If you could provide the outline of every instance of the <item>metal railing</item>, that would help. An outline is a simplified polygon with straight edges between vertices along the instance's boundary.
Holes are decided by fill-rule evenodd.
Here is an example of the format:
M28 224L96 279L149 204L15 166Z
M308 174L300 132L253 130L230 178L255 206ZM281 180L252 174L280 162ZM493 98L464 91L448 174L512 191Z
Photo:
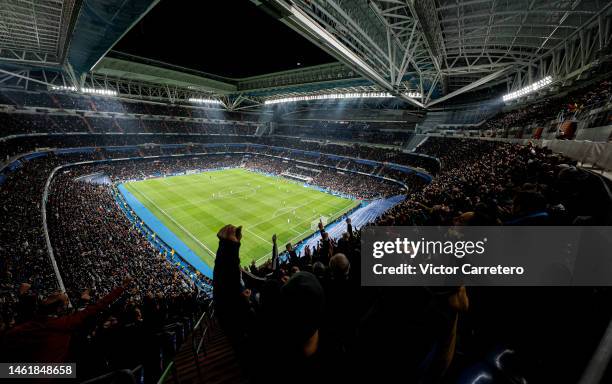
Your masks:
M130 378L132 383L143 383L143 371L144 369L142 365L139 365L133 369L124 369L113 371L84 381L80 384L92 384L108 382L113 382L115 378L120 377L124 379ZM141 375L137 375L138 372ZM125 380L121 381L125 383Z
M41 209L42 221L45 240L47 246L48 256L56 277L58 287L61 292L66 292L62 277L59 270L54 254L49 235L47 222L46 207L47 199L48 201L49 188L53 178L57 171L63 168L63 166L59 166L54 168L48 178L45 184L42 198Z
M210 339L210 331L216 324L214 314L214 304L212 300L207 309L200 317L196 324L193 328L191 334L191 349L193 364L196 368L199 381L203 381L203 375L200 358L202 355L207 356L206 344ZM158 380L157 384L162 384L171 376L174 384L179 384L180 382L179 374L175 362L171 361L168 365Z

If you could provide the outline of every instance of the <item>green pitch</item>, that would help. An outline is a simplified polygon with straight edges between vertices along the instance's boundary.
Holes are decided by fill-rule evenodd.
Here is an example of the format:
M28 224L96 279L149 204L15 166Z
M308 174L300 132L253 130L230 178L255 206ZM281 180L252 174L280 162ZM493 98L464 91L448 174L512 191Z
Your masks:
M215 233L226 224L243 225L243 233L240 253L242 265L249 265L253 259L259 264L271 257L271 237L276 232L280 251L284 250L284 244L301 240L314 232L311 228L312 223L322 217L328 217L330 222L357 205L359 201L334 196L279 177L272 177L241 169L228 169L181 176L177 176L126 183L125 187L165 225L212 268L218 243Z

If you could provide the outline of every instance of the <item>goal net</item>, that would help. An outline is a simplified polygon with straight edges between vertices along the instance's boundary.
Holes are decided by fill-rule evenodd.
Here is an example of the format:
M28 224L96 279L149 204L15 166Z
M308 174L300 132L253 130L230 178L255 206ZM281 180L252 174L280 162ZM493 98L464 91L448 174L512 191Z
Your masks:
M326 216L322 216L318 218L311 222L311 231L312 229L314 231L318 229L318 225L321 221L324 226L328 224L329 219L330 218Z

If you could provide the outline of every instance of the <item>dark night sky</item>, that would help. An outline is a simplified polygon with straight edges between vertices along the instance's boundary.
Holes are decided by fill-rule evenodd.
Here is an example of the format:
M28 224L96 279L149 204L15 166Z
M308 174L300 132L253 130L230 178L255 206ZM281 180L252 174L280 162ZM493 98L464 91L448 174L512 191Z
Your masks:
M285 25L259 9L248 0L195 0L190 1L162 0L114 46L114 50L163 61L168 63L227 77L244 77L297 68L297 63L301 63L301 67L333 62L333 58Z

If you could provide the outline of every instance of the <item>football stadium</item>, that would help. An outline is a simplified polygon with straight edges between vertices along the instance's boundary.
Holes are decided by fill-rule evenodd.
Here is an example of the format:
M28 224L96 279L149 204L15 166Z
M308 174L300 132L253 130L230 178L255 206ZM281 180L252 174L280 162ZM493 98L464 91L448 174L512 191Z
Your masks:
M287 383L355 382L441 384L612 383L612 1L597 0L1 0L0 5L0 382L34 383L69 382L94 384Z

